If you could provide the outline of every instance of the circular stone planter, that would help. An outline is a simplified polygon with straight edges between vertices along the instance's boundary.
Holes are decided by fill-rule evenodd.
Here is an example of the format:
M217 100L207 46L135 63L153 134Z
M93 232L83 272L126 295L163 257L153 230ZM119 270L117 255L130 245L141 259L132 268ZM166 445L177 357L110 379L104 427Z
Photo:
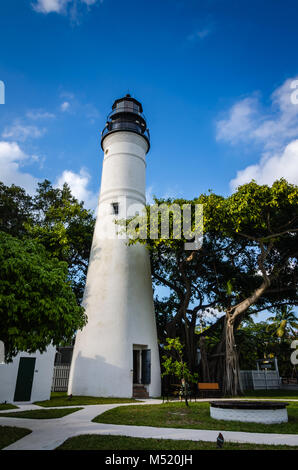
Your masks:
M239 401L231 400L229 401L218 401L210 402L210 416L215 419L220 420L263 423L270 424L288 422L288 416L286 406L289 404L284 402L254 401Z

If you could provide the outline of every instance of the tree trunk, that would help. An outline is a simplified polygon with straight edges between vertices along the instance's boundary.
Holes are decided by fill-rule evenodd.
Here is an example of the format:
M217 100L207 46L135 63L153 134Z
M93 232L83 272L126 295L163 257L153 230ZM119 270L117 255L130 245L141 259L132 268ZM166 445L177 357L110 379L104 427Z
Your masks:
M192 374L193 372L194 374L196 367L196 350L195 337L195 333L193 329L189 325L185 325L185 345L186 361Z
M188 401L187 394L187 390L185 389L184 397L185 399L185 405L188 406L189 406Z
M220 342L217 344L213 352L209 356L209 365L210 381L216 382L220 384L221 388L223 388L224 379L225 371L225 351L226 347L225 328L225 323L223 323L221 338Z
M210 382L210 376L209 367L205 343L205 337L200 335L199 344L201 356L201 368L202 376L201 378L202 382Z
M225 322L225 370L223 383L224 395L230 396L234 397L242 393L242 390L240 380L240 373L239 364L234 335L234 323L233 319L227 311Z

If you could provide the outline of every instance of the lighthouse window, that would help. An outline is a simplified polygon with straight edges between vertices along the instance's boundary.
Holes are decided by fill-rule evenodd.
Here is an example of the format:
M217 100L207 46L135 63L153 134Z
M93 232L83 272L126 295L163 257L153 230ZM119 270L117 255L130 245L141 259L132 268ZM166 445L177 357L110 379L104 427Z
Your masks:
M120 214L119 213L119 203L112 203L113 214L116 215Z

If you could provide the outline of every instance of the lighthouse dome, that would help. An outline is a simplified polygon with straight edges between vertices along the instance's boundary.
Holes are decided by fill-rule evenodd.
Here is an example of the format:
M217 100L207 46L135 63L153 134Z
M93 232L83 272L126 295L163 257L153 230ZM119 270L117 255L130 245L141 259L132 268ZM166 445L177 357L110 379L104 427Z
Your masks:
M143 114L143 109L141 103L134 98L129 93L123 97L115 100L112 109L107 118L107 122L101 134L101 145L103 149L103 141L107 135L115 132L126 131L136 133L144 137L148 144L148 151L150 146L150 136L145 117Z

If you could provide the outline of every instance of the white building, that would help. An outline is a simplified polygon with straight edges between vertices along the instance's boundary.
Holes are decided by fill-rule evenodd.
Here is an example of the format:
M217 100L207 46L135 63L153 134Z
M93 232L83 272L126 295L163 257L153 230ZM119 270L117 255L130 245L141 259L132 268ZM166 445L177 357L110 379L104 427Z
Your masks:
M95 227L83 302L88 319L87 325L77 334L71 365L68 394L78 395L126 397L139 396L160 396L161 390L160 368L154 308L149 255L145 247L140 245L128 246L127 240L116 235L119 228L115 223L115 219L124 219L141 211L145 203L145 189L146 155L150 147L148 130L142 112L142 105L129 95L116 101L113 106L103 133L101 143L104 155L100 195L98 205L97 219Z
M30 402L47 400L50 398L56 348L50 345L42 355L39 351L31 354L24 352L18 353L11 363L0 363L0 403L9 402Z

